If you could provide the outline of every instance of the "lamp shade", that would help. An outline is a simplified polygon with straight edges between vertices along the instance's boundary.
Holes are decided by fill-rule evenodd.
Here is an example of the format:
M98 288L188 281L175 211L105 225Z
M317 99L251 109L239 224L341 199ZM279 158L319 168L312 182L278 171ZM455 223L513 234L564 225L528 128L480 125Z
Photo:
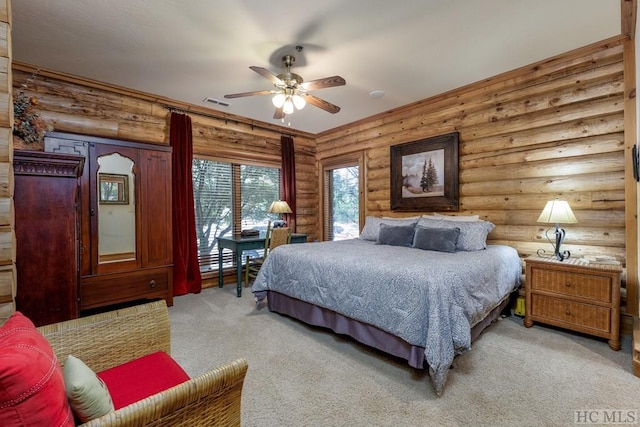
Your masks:
M297 94L294 94L292 98L293 103L296 108L296 109L300 110L304 108L306 104L306 100L301 96Z
M281 214L285 213L287 214L292 213L292 211L286 201L278 200L273 202L272 203L267 211L270 213L276 213Z
M286 95L283 93L276 93L272 99L272 101L273 105L277 108L281 108L284 104L286 99Z
M567 224L572 223L576 223L578 222L567 201L561 200L551 200L553 201L548 201L542 212L536 222L545 223L554 223L558 224L563 223Z
M284 103L283 104L282 109L284 114L292 114L294 111L294 107L293 102L290 96L287 96L287 97Z

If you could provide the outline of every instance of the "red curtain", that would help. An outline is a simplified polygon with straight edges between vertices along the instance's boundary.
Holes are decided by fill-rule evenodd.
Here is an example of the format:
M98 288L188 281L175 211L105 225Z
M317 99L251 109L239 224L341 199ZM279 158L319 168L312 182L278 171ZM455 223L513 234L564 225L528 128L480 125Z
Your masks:
M199 267L195 226L195 218L192 175L192 161L193 155L191 118L187 115L172 112L170 124L170 143L172 147L172 162L173 178L172 182L173 218L174 295L183 295L187 293L199 293L202 288L202 281Z
M296 218L296 199L295 176L295 166L294 143L293 139L289 136L282 135L281 138L282 166L282 200L286 201L290 207L293 213L291 214L286 214L285 218L287 222Z

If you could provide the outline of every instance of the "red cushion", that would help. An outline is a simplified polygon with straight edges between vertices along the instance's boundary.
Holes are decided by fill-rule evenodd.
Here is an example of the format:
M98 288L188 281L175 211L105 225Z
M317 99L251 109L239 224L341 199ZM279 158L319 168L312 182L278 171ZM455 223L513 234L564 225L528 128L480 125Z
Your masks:
M53 350L45 338L40 334L31 321L19 312L15 312L0 329L0 426L73 426L74 422L73 416L67 401L62 371Z
M97 374L106 384L110 393L116 410L177 385L187 381L191 378L185 372L170 356L163 352L157 352L101 372Z

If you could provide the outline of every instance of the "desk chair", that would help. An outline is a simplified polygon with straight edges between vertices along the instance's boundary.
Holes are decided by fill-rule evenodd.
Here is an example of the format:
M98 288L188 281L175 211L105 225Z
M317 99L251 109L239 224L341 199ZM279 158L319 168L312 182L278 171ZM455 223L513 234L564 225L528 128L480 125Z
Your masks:
M292 227L288 227L272 228L271 222L269 222L266 233L264 253L262 257L257 257L253 258L249 256L246 257L245 268L245 287L248 287L250 278L255 279L260 269L271 250L278 246L291 243Z

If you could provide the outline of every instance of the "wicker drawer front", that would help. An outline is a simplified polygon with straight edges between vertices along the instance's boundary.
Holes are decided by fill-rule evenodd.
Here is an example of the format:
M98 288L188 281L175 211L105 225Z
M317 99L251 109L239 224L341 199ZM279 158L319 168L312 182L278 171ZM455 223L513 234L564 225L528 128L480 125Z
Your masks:
M568 324L598 331L606 334L611 332L611 312L610 308L587 304L540 295L536 295L532 299L532 316L541 320L564 327Z
M81 308L85 309L139 299L148 298L165 298L168 293L170 280L169 275L172 269L160 268L159 269L139 270L131 272L96 276L94 277L82 278L81 285Z
M602 302L611 303L611 294L612 286L610 277L599 276L565 272L548 269L542 269L534 268L532 271L533 277L534 291L546 291L566 295L574 296L594 301Z

